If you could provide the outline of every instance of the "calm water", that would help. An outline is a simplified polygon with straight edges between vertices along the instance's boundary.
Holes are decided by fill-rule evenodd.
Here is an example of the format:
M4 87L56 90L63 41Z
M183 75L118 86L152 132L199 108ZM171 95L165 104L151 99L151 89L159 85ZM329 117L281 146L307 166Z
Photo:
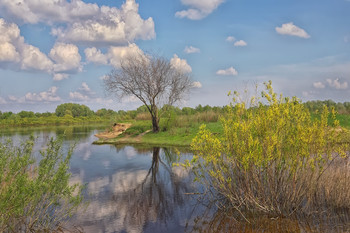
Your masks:
M6 130L0 129L0 139L11 138L17 143L26 139L32 134L37 137L36 151L46 145L48 138L59 135L65 135L64 143L66 148L71 144L76 144L71 161L72 183L78 182L86 185L85 200L89 205L85 208L80 210L77 215L70 220L71 225L80 227L86 232L128 232L132 233L147 232L350 232L348 215L341 220L328 218L324 221L317 220L303 221L306 219L274 219L258 216L249 224L238 216L235 220L208 203L198 202L196 195L189 195L198 190L192 182L193 178L189 172L178 167L171 166L171 164L192 157L184 149L103 145L95 145L91 143L97 139L93 135L105 129L105 126L95 126L93 127L67 127L45 128L30 128ZM181 151L181 157L177 155L176 151Z
M196 191L192 179L188 172L179 167L173 167L171 163L180 161L177 151L181 150L181 161L192 156L182 150L184 149L163 148L104 145L95 145L91 143L97 139L94 134L105 129L105 125L100 127L77 127L35 128L4 130L0 131L0 138L10 137L17 143L26 139L32 134L37 137L36 151L45 145L50 137L65 134L65 147L75 143L75 149L71 161L72 183L78 182L86 185L85 200L90 204L83 209L71 220L71 224L82 227L85 232L183 232L191 229L191 219L195 219L195 214L198 208L194 208L197 202L193 195L187 194Z

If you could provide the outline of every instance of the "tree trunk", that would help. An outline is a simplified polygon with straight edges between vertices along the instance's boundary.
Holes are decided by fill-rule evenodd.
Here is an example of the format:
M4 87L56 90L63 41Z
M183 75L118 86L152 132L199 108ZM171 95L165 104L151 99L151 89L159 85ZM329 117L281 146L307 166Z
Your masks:
M152 122L153 130L154 133L158 133L160 130L159 123L158 110L156 106L154 104L151 108L152 112L151 114L152 118Z
M154 133L158 133L160 131L159 124L159 120L157 115L153 116L152 114L152 121L153 131Z

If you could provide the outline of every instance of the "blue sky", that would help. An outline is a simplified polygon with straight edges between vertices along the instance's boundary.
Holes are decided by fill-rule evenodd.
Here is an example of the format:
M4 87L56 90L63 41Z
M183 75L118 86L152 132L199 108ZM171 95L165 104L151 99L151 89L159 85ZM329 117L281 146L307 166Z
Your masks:
M168 58L172 63L190 74L194 82L194 87L190 95L179 106L213 105L222 106L230 103L227 94L230 90L241 90L248 83L272 80L274 88L285 95L300 97L303 101L319 99L332 99L336 101L350 101L350 0L342 0L175 0L171 1L157 0L69 0L0 0L0 111L14 111L29 110L42 112L55 110L56 106L62 103L69 102L84 104L95 110L102 108L110 108L116 110L136 109L141 103L134 98L117 99L107 95L104 91L102 78L114 68L118 68L121 59L125 56L136 52L155 53Z

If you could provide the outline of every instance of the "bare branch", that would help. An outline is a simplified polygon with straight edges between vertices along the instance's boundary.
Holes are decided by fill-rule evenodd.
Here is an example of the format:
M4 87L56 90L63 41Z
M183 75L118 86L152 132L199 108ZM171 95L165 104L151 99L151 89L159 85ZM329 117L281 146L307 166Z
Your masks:
M153 56L149 56L142 54L136 54L138 55L129 56L122 60L120 69L112 70L105 80L104 82L106 91L120 98L127 96L135 96L146 105L152 116L153 129L154 133L159 131L159 120L158 109L167 104L172 105L179 101L190 91L192 83L189 75L177 69L170 64L170 61L162 57Z

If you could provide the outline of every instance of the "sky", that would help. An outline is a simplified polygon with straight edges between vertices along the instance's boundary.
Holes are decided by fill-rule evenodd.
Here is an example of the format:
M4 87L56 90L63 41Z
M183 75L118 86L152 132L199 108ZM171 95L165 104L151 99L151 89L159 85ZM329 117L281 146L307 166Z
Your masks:
M224 106L230 102L227 92L236 90L241 91L247 86L271 80L276 92L289 96L296 96L304 101L332 99L337 102L350 101L350 0L169 0L0 0L0 112L10 111L17 112L22 110L38 112L55 111L57 105L69 102L87 105L94 110L105 108L116 110L132 110L140 106L141 102L133 97L118 99L104 92L103 79L113 69L120 67L120 62L124 57L137 52L156 54L167 58L172 64L190 75L193 81L193 87L190 95L176 105L194 107L198 105Z

